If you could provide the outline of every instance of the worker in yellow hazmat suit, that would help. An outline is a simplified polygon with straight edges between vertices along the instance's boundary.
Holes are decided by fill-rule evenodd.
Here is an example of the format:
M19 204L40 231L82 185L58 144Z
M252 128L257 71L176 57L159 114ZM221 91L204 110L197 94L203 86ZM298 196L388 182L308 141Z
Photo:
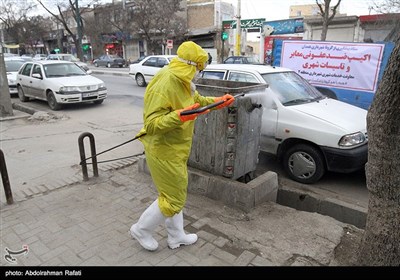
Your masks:
M183 214L182 210L186 202L188 179L187 163L191 149L194 126L194 121L199 114L209 113L210 109L204 112L187 115L181 115L182 111L194 109L217 102L225 101L215 108L220 109L234 103L234 97L229 94L219 97L204 97L199 94L192 81L197 73L206 67L209 54L194 42L188 41L181 44L177 51L177 57L173 58L170 64L159 71L147 86L144 98L144 127L137 135L143 144L145 149L146 159L152 178L158 192L158 197L142 214L137 223L133 224L130 230L131 236L137 240L146 250L155 251L158 247L158 242L153 238L152 234L157 226L165 221L168 236L167 243L172 250L182 245L189 245L197 242L197 234L185 234L183 227Z

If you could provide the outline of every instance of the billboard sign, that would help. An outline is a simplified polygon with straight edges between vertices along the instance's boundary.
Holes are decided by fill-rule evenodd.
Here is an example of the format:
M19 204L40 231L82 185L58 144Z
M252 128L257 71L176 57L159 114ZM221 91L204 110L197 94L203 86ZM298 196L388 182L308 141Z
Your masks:
M384 44L350 43L315 41L288 41L282 41L281 61L279 65L294 70L313 85L371 92L375 92L377 88L379 72L385 46Z
M299 33L303 33L304 31L304 25L303 18L295 18L297 19L280 20L264 22L263 24L263 28L266 29L270 30L272 31L268 34L271 35L288 34Z
M253 19L241 20L241 26L239 26L243 29L254 28L259 28L263 26L263 22L265 21L265 18L262 18L258 19ZM237 20L227 20L229 21L224 21L222 22L223 26L223 29L236 29L237 22L235 21Z

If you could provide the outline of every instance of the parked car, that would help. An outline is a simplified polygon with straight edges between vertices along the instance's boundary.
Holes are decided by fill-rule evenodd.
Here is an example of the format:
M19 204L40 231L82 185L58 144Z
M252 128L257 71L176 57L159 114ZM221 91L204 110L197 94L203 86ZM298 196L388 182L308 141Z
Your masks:
M202 71L202 78L268 84L267 89L258 96L257 102L263 106L263 114L260 145L262 151L275 155L281 161L286 172L291 179L305 184L317 182L327 170L335 172L348 173L362 169L367 161L367 147L368 139L366 127L366 119L367 111L358 107L324 96L313 86L295 72L285 68L262 65L212 64Z
M46 60L55 60L68 61L73 62L80 67L89 74L93 73L92 72L89 68L87 64L81 61L73 55L71 54L58 53L56 54L51 54L47 56Z
M44 60L48 57L47 56L46 54L36 54L33 56L33 60L37 61L38 60Z
M17 54L9 53L3 53L4 57L18 57L18 55Z
M19 99L23 102L27 102L32 98L47 101L49 106L53 110L57 110L61 109L63 104L82 103L92 102L96 104L101 104L107 98L107 89L104 82L97 78L87 74L84 70L72 62L55 60L43 60L41 61L26 62L20 69L17 75L17 87Z
M138 63L132 64L129 67L129 74L131 78L135 80L138 86L142 87L146 86L158 71L166 65L168 65L170 62L177 55L151 55L153 56L148 56Z
M13 95L18 93L16 80L17 78L17 74L20 68L25 62L26 61L22 59L17 56L9 56L11 57L6 57L4 58L5 62L6 71L9 89L10 95Z
M130 61L129 64L139 63L140 62L148 56L140 56L140 57L133 61Z
M33 59L33 55L29 54L22 54L20 57L20 59L23 59L25 61L32 61Z
M230 56L224 60L224 64L262 64L256 58L249 56Z
M126 64L126 63L125 59L117 55L109 55L105 54L94 60L93 63L95 67L101 66L105 66L109 68L111 67L115 67L117 66L121 68L125 66Z

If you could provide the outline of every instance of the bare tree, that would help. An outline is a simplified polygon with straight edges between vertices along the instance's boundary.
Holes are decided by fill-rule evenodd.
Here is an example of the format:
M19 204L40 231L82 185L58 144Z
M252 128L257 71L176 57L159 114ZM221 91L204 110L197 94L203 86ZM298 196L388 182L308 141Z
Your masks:
M51 11L50 8L43 3L43 0L36 0L53 18L63 26L65 30L73 41L76 48L78 58L83 60L83 54L81 40L78 35L78 25L82 28L82 33L83 35L84 26L82 18L82 15L90 10L89 6L97 4L100 0L95 0L91 1L80 7L79 8L78 0L68 0L68 2L64 1L57 2L56 7L58 14ZM71 18L73 19L71 22ZM74 22L74 24L71 23Z
M367 115L367 126L369 139L368 154L368 162L366 166L367 187L369 191L369 201L367 222L358 258L360 264L371 266L400 266L400 149L399 145L400 137L400 94L400 74L398 70L400 66L400 35L398 29L394 36L396 42L382 80ZM387 0L387 9L400 8L400 0ZM385 4L378 6L381 11Z
M2 50L0 50L0 103L0 115L1 117L8 116L12 116L13 112L10 94L8 84L6 72L5 67L4 56ZM0 48L2 47L0 43Z
M91 36L91 42L96 44L96 49L102 49L101 45L97 38L106 38L103 36L107 36L114 33L118 33L118 39L125 48L127 43L131 38L131 34L137 32L134 27L132 20L132 16L131 9L127 7L125 1L122 2L105 5L96 8L96 10L94 14L94 18L88 18L86 26L87 30L91 30L88 33L95 36ZM110 35L109 38L113 38Z
M30 11L35 9L36 5L30 1L26 1L23 5L15 5L14 0L0 0L0 25L4 32L5 41L13 42L18 43L23 41L22 30L22 26L30 19L27 15Z
M28 18L21 22L13 26L12 30L14 34L18 34L20 44L25 50L29 49L31 53L32 52L36 52L37 47L40 43L44 42L44 39L47 35L49 30L51 30L51 25L48 20L47 20L41 16L34 16L29 18Z
M320 12L319 14L321 15L323 22L321 36L321 41L325 41L327 36L328 28L329 25L335 16L338 8L342 0L338 0L336 4L332 8L330 7L331 3L331 0L324 0L321 2L320 0L316 0L316 4L318 5Z
M154 0L133 0L132 18L134 24L139 30L139 32L146 38L150 52L155 53L160 53L161 44L165 46L167 38L183 39L183 36L186 32L186 22L182 22L178 15L179 12L184 11L181 7L181 0L166 0L162 1Z
M5 66L4 60L3 49L3 38L5 38L9 41L12 41L18 43L20 39L18 33L14 33L13 30L14 26L26 20L26 16L27 12L35 7L32 3L28 2L24 5L19 7L11 0L0 0L0 27L2 30L2 35L0 39L0 106L0 116L6 116L13 115L13 111L12 106Z
M380 1L380 2L373 1L371 7L370 5L370 9L374 10L376 13L381 14L385 14L396 13L400 11L400 0L385 0L384 2Z
M400 136L400 94L400 74L398 70L400 65L400 41L398 38L382 80L367 116L367 126L369 139L368 156L368 162L366 166L367 187L369 191L369 202L366 228L361 246L359 260L360 264L382 266L400 266L400 260L400 150L399 146Z

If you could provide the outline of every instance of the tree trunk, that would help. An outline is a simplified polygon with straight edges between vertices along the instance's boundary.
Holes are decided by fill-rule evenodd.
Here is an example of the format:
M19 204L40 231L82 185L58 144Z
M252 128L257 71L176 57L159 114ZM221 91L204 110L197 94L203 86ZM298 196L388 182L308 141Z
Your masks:
M5 66L4 58L4 54L0 51L0 116L2 117L9 116L13 116L13 112L10 94L8 84ZM0 48L2 47L0 44Z
M369 201L367 223L360 250L359 261L360 265L377 266L400 266L400 144L400 73L399 69L400 55L400 38L398 38L382 80L367 116L367 126L369 139L368 154L368 162L366 166L367 187L369 191Z
M324 15L323 21L321 35L321 41L326 41L327 34L328 30L328 25L329 25L328 21L328 17L329 15L325 16Z

